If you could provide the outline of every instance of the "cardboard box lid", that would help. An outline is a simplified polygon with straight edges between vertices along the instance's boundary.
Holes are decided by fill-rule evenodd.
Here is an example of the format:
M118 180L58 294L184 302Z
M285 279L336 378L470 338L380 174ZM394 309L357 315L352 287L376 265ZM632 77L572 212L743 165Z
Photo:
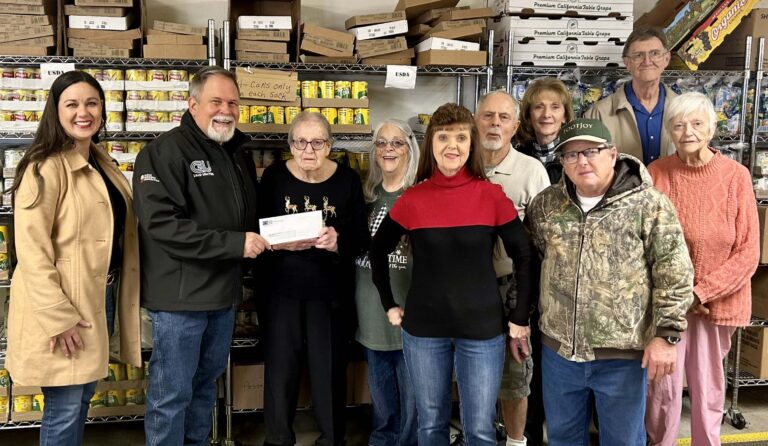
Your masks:
M287 54L287 43L283 42L255 41L236 39L235 42L235 51L245 51L267 53L283 53Z
M0 42L6 42L33 38L37 37L52 36L54 35L54 31L52 25L40 25L21 28L12 28L4 27L0 32Z
M22 39L14 41L5 42L4 45L25 46L35 46L54 47L56 44L54 36L45 36L41 37L38 37L26 39Z
M73 51L73 55L77 57L86 57L109 58L126 58L131 56L130 50L122 49L115 49L105 48L101 49L95 48L74 48Z
M428 51L418 52L416 56L416 63L419 66L434 65L459 66L484 66L488 64L486 51L460 51L438 50L426 50Z
M289 30L238 30L236 37L243 40L275 41L290 41L291 33Z
M118 31L128 30L133 22L133 18L130 14L124 17L110 17L88 16L76 16L72 15L68 16L68 27L75 29L113 30Z
M440 31L435 31L434 29L421 39L423 40L430 37L435 37L449 39L472 39L483 35L484 28L476 25L470 25L466 26L458 27Z
M153 29L160 31L171 33L202 36L203 37L207 36L208 31L207 27L201 27L192 25L154 20L153 25Z
M419 43L415 48L416 52L423 52L432 49L454 50L469 51L479 51L480 47L479 43L469 42L452 39L446 39L438 37L430 37Z
M237 67L236 72L237 82L240 89L240 96L244 98L262 99L266 99L284 102L296 101L296 81L298 77L296 72L290 72L275 70L248 69Z
M74 4L77 6L87 6L108 7L113 6L132 7L134 4L133 0L74 0Z
M396 38L379 39L360 41L357 44L356 48L358 56L362 58L367 58L396 52L407 51L408 48L406 39L401 36Z
M126 40L95 40L74 38L70 37L67 41L67 46L70 48L99 48L122 49L133 49L135 46L135 41L130 39Z
M183 59L204 60L208 58L208 51L207 46L203 45L143 45L143 55L145 58L164 59Z
M429 10L425 12L418 16L415 20L416 23L424 24L428 24L432 25L432 22L436 21L442 14L447 13L457 8L445 7L447 8L437 8ZM461 7L461 9L468 9L468 7Z
M395 8L396 11L405 11L406 15L409 20L414 19L430 9L439 8L450 8L454 7L458 4L459 0L399 0Z
M131 39L133 40L142 38L142 33L140 28L137 28L124 31L94 30L82 29L67 28L67 37L72 38L90 39L99 40L114 40Z
M44 15L42 14L53 15L56 11L56 2L51 3L47 2L44 6L22 5L7 3L0 3L0 9L6 14L35 15Z
M146 43L148 44L163 45L161 44L169 45L203 45L203 37L199 35L194 35L176 34L166 35L148 34L146 37Z
M350 31L354 33L358 41L383 37L393 36L407 33L409 28L408 26L408 22L404 20L399 20L401 21L389 22L380 24L364 26L351 29Z
M236 60L243 61L257 62L270 63L287 63L291 60L289 54L264 53L260 53L244 51L236 51Z
M494 14L492 8L476 8L474 9L453 9L441 14L438 18L435 24L439 23L443 21L475 19L492 17Z
M289 15L285 15L281 16L239 16L237 22L237 30L246 29L285 29L290 30L294 28L291 16Z
M355 56L349 57L333 57L325 56L307 55L303 54L298 57L304 63L312 64L316 63L321 64L325 63L330 64L357 64L359 59Z
M396 11L392 12L376 13L373 14L359 15L351 17L345 21L345 28L348 29L361 26L390 22L400 20L406 20L407 18L404 11Z
M23 26L42 25L46 25L55 23L55 17L44 15L30 15L8 14L0 14L0 26Z
M20 46L0 43L0 54L9 55L18 55L22 56L26 55L33 56L41 56L50 55L52 52L50 48L42 46Z
M461 27L468 26L480 26L482 29L487 27L487 19L466 19L464 20L459 20L441 21L431 28L433 32L438 32Z
M306 22L302 24L302 31L304 34L304 38L308 38L314 43L337 51L349 53L353 50L355 37L352 33L343 32L321 27Z
M117 17L124 17L128 12L128 8L120 7L87 7L71 5L64 5L64 15L89 15L94 16Z
M300 50L320 55L331 57L352 57L352 51L339 51L332 49L327 46L317 44L312 38L312 36L305 36L301 42Z

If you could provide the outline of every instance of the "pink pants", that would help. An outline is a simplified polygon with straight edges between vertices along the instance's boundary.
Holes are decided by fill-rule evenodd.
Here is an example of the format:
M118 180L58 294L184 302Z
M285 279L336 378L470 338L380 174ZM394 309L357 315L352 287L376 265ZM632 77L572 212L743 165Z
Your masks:
M690 313L687 317L688 323L688 330L682 334L682 340L677 346L677 365L674 373L663 378L660 383L649 383L647 388L646 427L651 446L672 446L676 444L680 424L682 407L683 373L685 373L691 401L691 426L692 444L699 446L720 445L720 429L723 413L725 393L724 373L722 363L730 348L735 327L718 326Z

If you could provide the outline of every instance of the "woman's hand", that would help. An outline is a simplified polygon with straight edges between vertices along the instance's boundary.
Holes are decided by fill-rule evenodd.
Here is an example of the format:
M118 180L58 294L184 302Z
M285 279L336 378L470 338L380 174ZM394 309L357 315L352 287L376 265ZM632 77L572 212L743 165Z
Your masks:
M694 293L694 302L690 308L688 312L701 317L706 316L710 313L709 309L702 303L698 297Z
M390 323L394 326L400 326L404 315L404 310L400 307L391 307L387 312L387 316Z
M272 249L276 250L299 251L308 249L316 245L318 238L313 238L311 239L303 240L292 242L272 245Z
M508 321L509 333L510 338L515 339L527 340L530 335L530 326L520 326Z
M338 253L337 239L338 235L336 231L333 227L327 226L322 228L318 238L315 245L314 244L315 248L328 250L328 251Z
M80 320L75 326L58 335L51 338L49 344L50 353L54 353L57 345L59 345L65 356L70 357L76 353L76 349L84 350L85 346L83 341L78 332L78 327L85 328L89 328L93 327L90 323L84 320Z
M509 333L509 348L513 358L516 362L521 363L525 360L526 357L530 355L530 351L528 343L528 339L530 335L530 326L520 326L508 321Z

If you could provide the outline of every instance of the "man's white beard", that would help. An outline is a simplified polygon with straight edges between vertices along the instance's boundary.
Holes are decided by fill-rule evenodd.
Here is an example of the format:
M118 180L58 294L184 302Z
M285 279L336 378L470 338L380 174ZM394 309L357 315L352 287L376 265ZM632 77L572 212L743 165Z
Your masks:
M492 140L482 139L481 144L485 150L496 151L500 150L501 149L505 146L505 142L501 139L497 140Z
M231 125L228 129L221 131L217 131L214 126L214 119L218 119L222 120L228 118L221 116L216 116L211 119L207 132L207 136L211 139L219 144L222 144L232 139L234 135L235 125Z

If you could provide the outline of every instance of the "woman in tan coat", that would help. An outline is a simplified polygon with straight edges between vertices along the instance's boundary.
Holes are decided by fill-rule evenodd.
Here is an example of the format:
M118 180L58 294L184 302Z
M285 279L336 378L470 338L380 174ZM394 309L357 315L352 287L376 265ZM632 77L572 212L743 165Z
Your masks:
M91 142L105 124L104 93L97 81L85 72L71 71L62 75L53 83L36 136L19 164L13 189L15 240L18 262L12 281L8 329L7 367L15 384L41 386L45 401L39 444L61 446L81 444L87 410L98 380L108 375L109 339L116 326L120 336L120 356L124 362L140 366L138 251L136 225L129 184L109 156Z

